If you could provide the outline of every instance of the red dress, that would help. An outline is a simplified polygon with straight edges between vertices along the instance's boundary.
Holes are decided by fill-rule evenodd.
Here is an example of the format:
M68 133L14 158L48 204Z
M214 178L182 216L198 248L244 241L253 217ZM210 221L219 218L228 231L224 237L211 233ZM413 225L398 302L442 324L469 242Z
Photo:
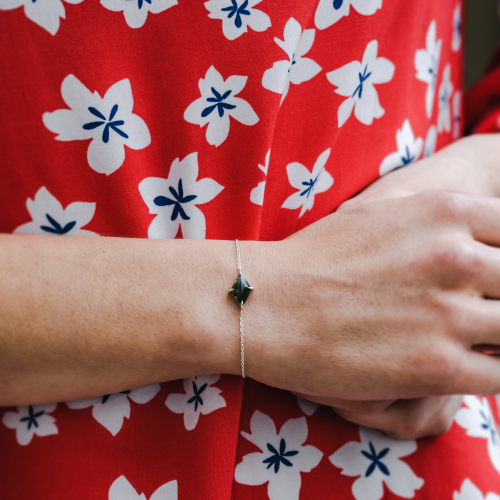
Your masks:
M383 174L431 154L462 135L461 4L455 0L207 0L0 0L0 59L1 231L8 233L226 239L279 240L332 213L337 206ZM500 442L495 421L499 416L495 401L468 395L449 434L435 439L394 441L381 433L342 421L328 408L299 400L290 393L237 377L212 375L160 384L81 401L3 409L0 413L0 499L87 500L259 499L286 500L326 498L368 500L403 498L481 500L489 493L500 494Z

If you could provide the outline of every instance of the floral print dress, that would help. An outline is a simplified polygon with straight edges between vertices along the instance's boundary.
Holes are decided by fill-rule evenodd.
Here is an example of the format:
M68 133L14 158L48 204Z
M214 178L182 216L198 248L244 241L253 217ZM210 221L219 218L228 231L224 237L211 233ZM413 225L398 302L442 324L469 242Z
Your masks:
M428 156L462 135L462 4L457 0L109 0L0 0L0 146L0 231L8 233L62 236L280 240L333 212L338 205L381 176ZM75 401L0 409L0 500L192 500L289 500L325 498L364 500L397 499L491 500L500 498L500 440L497 427L498 409L495 399L467 396L449 433L436 439L396 441L380 432L345 422L327 408L296 398L289 393L234 376L206 375Z

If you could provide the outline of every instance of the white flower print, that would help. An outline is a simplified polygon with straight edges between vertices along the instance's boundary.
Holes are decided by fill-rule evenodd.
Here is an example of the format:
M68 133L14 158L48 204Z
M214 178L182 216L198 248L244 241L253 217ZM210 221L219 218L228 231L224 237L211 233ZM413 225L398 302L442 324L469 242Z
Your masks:
M345 16L349 15L351 6L361 15L369 16L375 14L377 10L382 8L382 0L320 0L315 15L315 24L318 29L324 29L331 26Z
M258 447L261 451L245 455L235 470L235 479L238 483L248 485L259 485L268 483L268 495L270 500L298 500L301 487L301 473L307 473L317 466L323 457L323 453L315 447L310 445L304 445L308 434L308 427L305 417L287 420L278 433L272 418L256 410L251 419L250 425L251 433L241 432L244 437Z
M292 17L287 22L284 29L284 40L275 37L275 42L286 54L288 59L275 62L272 67L265 71L262 81L263 87L271 91L282 95L281 104L288 93L290 83L297 85L310 80L320 72L322 68L313 60L304 56L311 50L315 37L315 29L310 29L302 31L301 25Z
M74 410L93 407L92 414L96 421L108 430L115 437L123 426L124 418L130 419L131 406L129 399L139 404L145 404L152 400L160 390L160 384L154 384L146 387L123 391L119 393L111 394L80 400L66 402L67 406Z
M424 480L416 476L412 469L404 462L399 459L415 452L417 448L417 444L415 440L404 441L392 439L378 431L359 426L361 442L352 441L346 444L333 454L330 459L333 465L342 469L342 475L354 477L359 476L352 486L352 493L356 500L380 500L384 495L384 483L394 495L405 498L414 498L416 490L420 489L424 484Z
M139 28L143 26L148 16L148 11L152 14L158 14L177 4L177 0L128 0L124 2L121 0L101 0L101 5L107 9L116 12L123 12L126 21L130 28Z
M469 395L464 397L464 403L467 407L462 407L458 412L455 418L457 424L466 430L466 434L471 437L486 439L490 460L495 469L500 473L500 437L487 400L474 396Z
M150 144L151 138L148 127L140 117L132 113L133 104L133 97L130 81L126 79L119 81L109 88L103 98L96 92L92 93L73 75L68 75L63 81L61 90L63 99L70 109L64 109L43 113L43 123L51 132L59 134L56 139L62 141L85 140L92 139L88 149L87 157L89 164L96 172L108 175L117 170L123 163L125 159L125 146L138 150L145 148Z
M64 209L59 201L48 191L46 187L42 187L36 193L34 199L28 198L27 203L27 209L33 221L26 223L14 229L14 234L49 235L90 236L98 236L95 233L81 228L89 223L94 216L96 203L77 202L71 203Z
M208 202L214 198L225 188L209 177L197 180L198 176L198 153L191 153L181 161L177 158L172 163L167 179L149 177L140 182L139 191L151 214L157 214L157 216L151 223L148 230L148 237L153 239L168 238L175 238L180 225L184 239L204 239L206 232L206 222L204 214L197 206Z
M403 124L402 129L398 130L396 133L397 152L392 153L383 160L380 169L380 175L383 175L389 172L403 167L418 160L421 154L423 148L424 142L422 138L415 139L409 120L407 119Z
M319 404L299 397L297 397L298 403L301 409L307 416L311 416L315 413L319 406Z
M189 105L184 114L184 119L188 122L203 127L208 124L206 138L209 144L219 146L226 140L230 129L230 116L246 126L256 125L259 119L250 104L244 100L235 96L241 92L245 86L248 77L233 75L224 81L221 75L212 65L204 77L199 80L200 97Z
M262 206L263 204L266 182L267 181L261 181L256 187L252 189L250 196L250 201L255 204ZM267 176L268 169L269 165L270 155L271 150L268 150L265 159L265 165L258 165L260 169Z
M55 418L48 414L56 409L57 403L52 404L40 405L21 406L17 406L18 412L8 411L4 414L2 421L7 428L16 430L16 437L18 444L24 446L30 443L34 435L41 437L58 434L58 429L55 423Z
M488 493L485 498L480 490L467 478L462 483L460 492L455 491L453 495L453 500L500 500L500 496L493 493Z
M164 404L173 412L184 415L184 427L189 431L195 428L199 420L200 414L206 415L218 409L226 407L226 401L220 394L222 391L213 385L220 379L220 375L211 375L207 376L202 376L186 378L183 381L185 394L176 393L170 394Z
M311 173L303 164L295 162L287 165L287 172L289 181L292 187L299 190L288 197L281 207L294 210L295 209L301 208L299 218L308 210L312 210L314 203L315 195L326 191L331 188L334 182L333 177L326 171L325 166L331 152L330 147L318 157Z
M426 111L428 119L432 116L432 112L436 87L441 50L442 40L436 40L436 22L432 21L428 29L426 37L426 49L417 50L415 56L415 60L416 78L422 82L427 83L426 100Z
M248 27L257 32L262 32L267 30L271 25L271 20L267 14L254 7L263 0L209 0L204 4L206 8L210 13L208 18L222 20L222 28L225 37L230 40L234 40L246 32Z
M65 19L65 8L62 0L0 0L0 10L12 10L24 6L24 12L26 17L47 31L52 35L56 34L60 26L60 18ZM72 4L79 4L84 0L64 0Z
M454 10L453 17L453 23L452 46L452 51L456 52L461 49L462 35L462 21L461 17L462 13L462 7L460 1L456 6Z
M453 127L452 136L455 141L460 137L461 129L461 115L462 99L462 95L460 91L456 91L453 96Z
M449 132L451 131L451 114L450 99L453 92L453 85L450 79L451 67L448 63L443 72L443 80L439 89L439 110L437 128L439 133L444 131Z
M378 48L378 42L374 40L367 45L364 53L362 62L353 61L336 70L326 74L330 83L337 87L336 93L347 98L340 106L338 110L338 116L339 128L343 125L351 115L353 108L356 118L365 125L371 125L375 118L380 118L384 115L385 111L380 104L377 92L374 85L386 83L392 80L395 69L394 63L385 58L377 58Z
M122 475L114 481L110 488L109 493L108 500L147 500L144 493L138 494L137 492L127 479ZM148 500L178 500L178 485L176 480L164 484L157 489Z
M429 129L426 136L424 148L424 153L422 157L427 158L434 154L436 148L437 134L437 129L433 124Z
M101 3L106 9L117 12L123 11L126 22L130 28L141 28L145 24L149 11L153 14L157 14L162 12L177 4L177 0L128 0L124 1L120 0L101 0Z

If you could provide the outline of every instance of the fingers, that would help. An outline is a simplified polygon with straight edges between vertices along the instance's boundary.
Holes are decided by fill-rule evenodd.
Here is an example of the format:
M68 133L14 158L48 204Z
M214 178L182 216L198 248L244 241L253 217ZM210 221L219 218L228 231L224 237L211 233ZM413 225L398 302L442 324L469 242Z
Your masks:
M466 339L457 339L457 342L447 342L431 344L428 348L428 360L420 360L422 375L416 374L417 379L422 379L425 373L426 395L443 396L454 394L477 394L493 396L500 393L500 356L488 355L483 352L497 350L491 346L500 346L499 334L500 324L499 321L491 342L484 341L484 332L479 324L475 330L469 329ZM489 348L481 350L479 346L487 344ZM500 308L499 303L496 308Z
M394 403L394 400L383 400L361 401L356 401L334 398L309 396L309 395L293 392L291 393L302 398L322 405L329 406L345 410L351 412L367 415L373 415L382 412L392 404Z
M500 356L488 355L480 351L480 343L477 348L471 349L468 355L466 364L463 368L459 375L457 372L458 382L452 385L459 386L464 394L480 394L486 396L494 396L500 392ZM484 349L484 351L494 351L493 346L488 349ZM454 391L449 390L450 393Z
M466 195L449 191L432 191L418 195L428 198L428 207L437 219L447 219L459 225L466 223L474 239L483 243L494 246L500 246L500 200L496 198L476 195Z
M465 300L459 300L453 307L457 309L455 312L450 314L449 323L452 328L460 331L460 337L467 349L481 345L500 346L500 300L496 300L484 299L480 297L465 297Z
M462 396L431 396L424 398L409 400L399 400L382 412L374 415L367 415L336 408L333 410L341 417L353 423L377 429L396 439L415 439L440 435L446 433L450 428L462 401Z
M491 247L482 243L472 242L469 247L469 256L466 258L470 275L472 282L476 289L482 297L486 297L492 299L500 299L500 248Z
M470 203L470 212L466 215L470 226L472 235L475 240L496 247L500 246L500 200L496 198L491 198L475 196L471 197L472 203Z

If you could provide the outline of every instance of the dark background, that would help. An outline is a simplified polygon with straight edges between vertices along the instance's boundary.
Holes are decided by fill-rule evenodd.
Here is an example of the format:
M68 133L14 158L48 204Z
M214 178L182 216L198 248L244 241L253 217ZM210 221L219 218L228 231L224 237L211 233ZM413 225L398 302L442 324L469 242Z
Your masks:
M466 0L466 7L465 32L465 78L466 88L468 88L480 79L494 50L500 39L500 26L497 5L497 0Z

